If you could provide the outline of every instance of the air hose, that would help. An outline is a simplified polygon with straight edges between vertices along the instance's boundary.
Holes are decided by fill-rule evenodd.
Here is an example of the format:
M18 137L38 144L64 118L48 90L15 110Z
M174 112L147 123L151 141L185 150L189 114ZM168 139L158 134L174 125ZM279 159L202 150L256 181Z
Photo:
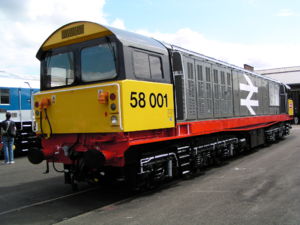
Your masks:
M52 136L53 133L51 124L47 113L47 109L45 107L44 111L45 115L45 119L47 120L50 130L50 136L49 134L48 138ZM44 135L46 134L44 134L42 122L44 121L42 121L43 117L43 114L41 110L40 121L41 133L44 138Z

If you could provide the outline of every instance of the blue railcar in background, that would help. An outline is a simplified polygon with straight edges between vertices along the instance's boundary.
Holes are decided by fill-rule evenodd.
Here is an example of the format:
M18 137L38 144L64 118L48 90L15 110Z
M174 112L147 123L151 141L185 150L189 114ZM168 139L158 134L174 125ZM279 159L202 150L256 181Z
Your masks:
M39 141L36 136L33 130L33 122L32 99L32 95L38 91L40 85L39 78L35 76L22 76L14 74L7 73L3 71L0 71L0 121L5 120L5 116L6 112L10 112L12 115L12 120L15 121L17 128L17 134L15 140L15 150L17 154L27 152L30 146L39 145Z

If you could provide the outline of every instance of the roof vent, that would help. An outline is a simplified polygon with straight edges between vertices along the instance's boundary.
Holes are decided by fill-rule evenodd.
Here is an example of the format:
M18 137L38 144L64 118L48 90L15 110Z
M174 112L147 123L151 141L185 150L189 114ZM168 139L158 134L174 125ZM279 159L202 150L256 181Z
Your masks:
M62 30L61 35L62 35L62 39L68 38L71 37L85 33L84 32L84 26L83 24L81 25Z
M254 71L254 67L247 64L244 64L244 69L252 72Z

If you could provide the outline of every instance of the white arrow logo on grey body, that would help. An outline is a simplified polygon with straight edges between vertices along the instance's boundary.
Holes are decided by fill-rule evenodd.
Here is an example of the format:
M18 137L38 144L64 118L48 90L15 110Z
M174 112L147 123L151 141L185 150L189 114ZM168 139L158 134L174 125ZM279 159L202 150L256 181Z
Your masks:
M253 84L250 78L245 74L244 75L244 76L248 84L249 85L241 83L240 84L240 90L244 91L248 91L249 93L246 99L242 99L241 98L240 103L242 106L246 106L249 111L251 114L252 115L256 115L255 111L253 110L252 106L259 106L258 100L251 100L252 97L254 93L258 93L258 88L255 86Z

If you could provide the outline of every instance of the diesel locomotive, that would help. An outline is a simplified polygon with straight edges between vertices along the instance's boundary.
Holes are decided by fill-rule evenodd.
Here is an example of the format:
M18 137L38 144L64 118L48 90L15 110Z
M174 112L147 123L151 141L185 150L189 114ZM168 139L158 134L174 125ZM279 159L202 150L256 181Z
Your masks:
M62 163L65 182L75 186L80 181L96 182L109 178L124 179L134 187L138 188L178 176L195 173L206 166L237 154L242 151L273 142L289 134L291 117L288 113L288 87L281 83L238 67L177 46L164 43L152 38L86 21L67 24L50 35L37 52L37 57L41 63L41 91L34 95L34 109L36 133L42 138L42 148L31 148L28 155L29 161L35 164L45 161L49 163Z

